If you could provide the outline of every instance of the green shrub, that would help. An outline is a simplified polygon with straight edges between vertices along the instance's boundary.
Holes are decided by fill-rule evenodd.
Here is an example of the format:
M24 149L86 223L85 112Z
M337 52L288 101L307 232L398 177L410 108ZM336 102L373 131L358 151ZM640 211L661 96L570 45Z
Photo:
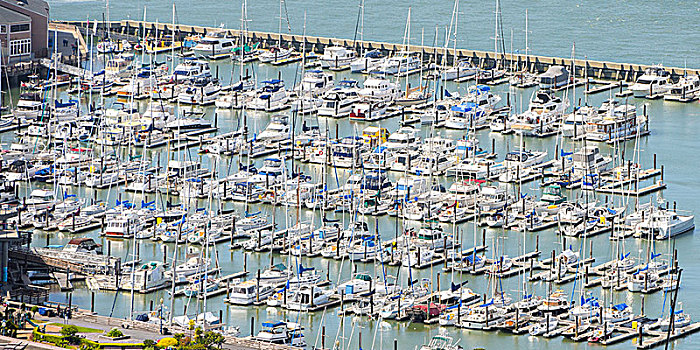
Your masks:
M117 328L113 328L105 335L108 337L112 338L116 338L124 336L124 334Z

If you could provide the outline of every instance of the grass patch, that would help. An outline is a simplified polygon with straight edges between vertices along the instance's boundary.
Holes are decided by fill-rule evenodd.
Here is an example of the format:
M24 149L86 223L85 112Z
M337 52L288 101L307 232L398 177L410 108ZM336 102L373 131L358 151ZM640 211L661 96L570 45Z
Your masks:
M86 327L76 326L78 330L78 333L104 333L104 331L99 329L95 329ZM45 324L48 325L60 327L64 326L64 324L58 323L49 323Z

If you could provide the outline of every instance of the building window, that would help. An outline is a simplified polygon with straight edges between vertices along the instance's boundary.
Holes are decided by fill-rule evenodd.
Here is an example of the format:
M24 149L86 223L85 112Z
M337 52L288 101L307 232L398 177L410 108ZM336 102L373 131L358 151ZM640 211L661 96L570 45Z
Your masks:
M6 34L6 29L7 29L6 25L0 25L0 34Z
M31 39L22 39L10 41L10 56L16 56L28 54L31 52Z
M28 24L17 24L15 25L11 25L10 28L10 32L13 33L21 32L25 32L30 30L30 25Z

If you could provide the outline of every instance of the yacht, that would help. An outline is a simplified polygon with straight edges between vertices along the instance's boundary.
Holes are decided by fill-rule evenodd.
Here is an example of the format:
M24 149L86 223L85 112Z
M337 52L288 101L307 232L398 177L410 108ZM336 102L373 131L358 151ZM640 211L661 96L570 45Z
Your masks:
M643 75L642 74L628 90L633 91L634 97L639 98L649 96L667 93L671 87L670 81L671 77L669 72L665 70L663 66L659 65L655 65L646 69Z
M284 81L276 79L260 82L264 85L254 93L252 100L248 103L248 108L255 110L263 110L269 112L277 111L288 107L288 104L290 96L284 85Z
M258 342L282 346L288 346L300 348L306 348L306 342L302 332L303 328L300 324L291 322L279 321L277 322L263 322L263 328L253 339Z
M319 59L321 64L321 68L326 69L338 70L349 67L351 63L356 59L356 53L354 50L341 46L330 46L325 48L323 53Z
M319 116L327 116L337 118L343 117L349 115L355 103L359 102L360 98L358 94L359 90L357 81L345 79L339 82L337 87L325 92L321 97L321 104L318 108L317 112Z
M446 70L442 74L442 80L448 81L451 80L455 80L472 78L476 76L478 69L473 65L469 59L462 59L458 60L456 65Z
M211 76L211 71L208 63L205 61L193 58L184 58L174 69L172 74L171 79L175 83L180 83L186 81L192 80L196 77L204 77Z
M275 292L275 286L260 283L255 280L247 280L231 286L231 290L229 296L226 300L229 303L237 305L249 305L266 299Z
M370 77L364 81L363 88L357 93L361 98L374 101L391 102L396 98L400 92L396 83L393 83L387 79L376 77Z
M664 100L669 101L689 102L700 98L700 77L697 75L682 76L677 83L672 85L669 90L664 96Z
M374 70L383 60L383 56L380 50L373 50L367 52L361 57L358 58L350 63L351 72L356 73L367 71L368 72Z
M271 120L267 126L261 133L256 136L256 141L266 141L277 142L286 140L291 138L290 132L290 128L288 120L288 116L279 114L280 115L272 115Z
M302 95L305 93L310 93L313 97L321 95L333 87L333 75L324 72L320 70L307 70L305 73L300 83L294 88L298 95Z
M635 106L631 105L620 105L612 108L608 113L600 114L587 123L586 127L585 136L586 140L601 142L613 142L617 140L623 140L648 131L648 117L642 114L638 114Z
M569 104L568 100L555 96L553 93L540 90L534 93L527 111L521 114L515 116L514 121L511 125L511 129L518 134L522 134L526 136L542 136L555 131L556 123L560 122L566 109L567 109Z
M395 56L385 58L378 66L371 71L372 74L385 75L397 75L395 74L410 72L419 68L420 68L421 64L419 57L402 51Z
M692 323L692 319L690 314L685 313L683 308L682 303L679 303L678 309L674 311L674 315L673 327L671 327L670 314L670 309L669 311L669 315L663 317L658 320L655 324L661 332L667 332L671 328L675 330L688 326Z
M219 55L232 53L234 46L234 39L226 36L226 31L215 31L207 34L203 39L198 42L196 46L192 49L195 55L212 57Z

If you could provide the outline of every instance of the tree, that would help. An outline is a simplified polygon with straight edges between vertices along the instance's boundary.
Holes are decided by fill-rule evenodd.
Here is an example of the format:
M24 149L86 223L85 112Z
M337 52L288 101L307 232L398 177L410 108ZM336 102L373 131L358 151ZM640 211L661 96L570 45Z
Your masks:
M156 343L154 340L148 339L143 340L144 350L151 350L155 349Z
M206 347L210 348L214 345L215 345L219 348L221 348L221 344L223 344L224 340L225 340L223 336L219 333L211 331L207 331L204 336L204 343L208 346Z
M63 336L67 337L71 337L76 336L74 335L78 333L78 329L77 326L73 325L67 325L63 326L60 332Z

